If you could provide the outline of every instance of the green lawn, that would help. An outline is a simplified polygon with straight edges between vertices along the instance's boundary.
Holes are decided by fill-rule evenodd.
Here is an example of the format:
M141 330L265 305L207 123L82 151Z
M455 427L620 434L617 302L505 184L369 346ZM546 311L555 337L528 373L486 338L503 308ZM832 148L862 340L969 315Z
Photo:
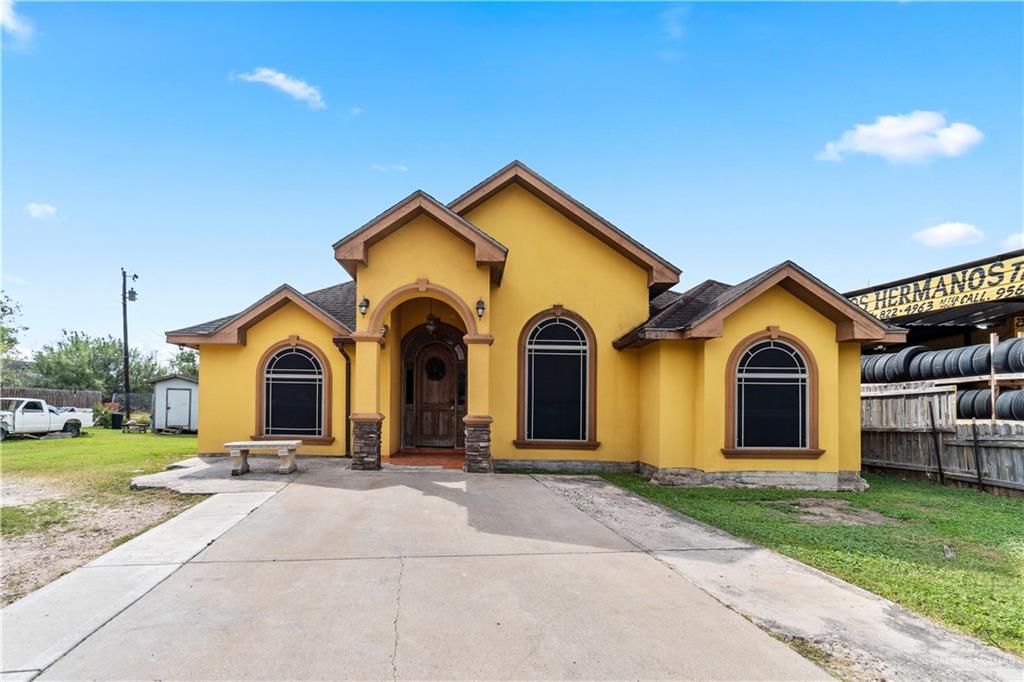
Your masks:
M0 467L5 475L51 478L98 493L127 491L130 479L136 476L163 470L167 464L196 454L197 440L194 435L123 434L118 430L92 428L84 430L84 436L74 439L49 440L11 439L0 444Z
M133 477L162 470L170 463L196 454L196 439L195 435L161 436L150 434L124 434L116 430L94 428L85 430L80 438L55 440L9 439L0 444L0 471L10 479L42 479L67 490L68 497L56 500L43 500L21 506L4 506L0 518L0 532L8 536L45 531L65 524L80 514L83 505L118 506L140 499L139 495L173 495L169 493L132 491L129 486Z
M637 476L607 474L605 479L689 516L814 566L1017 655L1024 655L1024 499L1002 497L879 475L866 475L872 489L864 493L826 493L757 489L681 488L654 485ZM852 507L874 510L892 521L876 525L814 525L801 521L796 508L786 501L812 497L848 499ZM943 544L954 550L955 559L944 558Z

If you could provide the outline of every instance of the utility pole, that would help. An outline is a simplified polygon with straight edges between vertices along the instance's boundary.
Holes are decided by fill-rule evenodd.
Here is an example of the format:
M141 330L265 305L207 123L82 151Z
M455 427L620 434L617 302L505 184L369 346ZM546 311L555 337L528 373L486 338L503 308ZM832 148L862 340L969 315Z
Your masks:
M128 301L136 301L137 295L133 287L130 291L127 285L128 275L125 269L121 267L122 281L122 303L123 325L123 383L125 396L124 403L124 414L126 422L130 417L130 377L128 330L127 305ZM133 282L138 279L138 274L132 274L131 277Z

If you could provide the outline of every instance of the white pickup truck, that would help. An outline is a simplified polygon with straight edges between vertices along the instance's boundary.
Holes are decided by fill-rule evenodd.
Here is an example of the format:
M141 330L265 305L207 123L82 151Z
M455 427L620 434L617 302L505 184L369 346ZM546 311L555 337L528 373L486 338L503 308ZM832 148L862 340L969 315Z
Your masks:
M82 428L93 426L93 415L91 410L61 411L40 399L22 398L0 398L0 441L11 435L27 435L38 436L60 431L70 433L73 438L79 436Z

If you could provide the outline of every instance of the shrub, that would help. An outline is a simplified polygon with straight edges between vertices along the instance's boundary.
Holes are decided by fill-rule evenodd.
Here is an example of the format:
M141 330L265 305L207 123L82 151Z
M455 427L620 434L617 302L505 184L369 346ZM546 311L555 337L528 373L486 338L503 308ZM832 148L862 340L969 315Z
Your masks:
M106 406L101 404L97 404L93 406L93 413L94 425L101 428L110 428L112 418L113 410Z

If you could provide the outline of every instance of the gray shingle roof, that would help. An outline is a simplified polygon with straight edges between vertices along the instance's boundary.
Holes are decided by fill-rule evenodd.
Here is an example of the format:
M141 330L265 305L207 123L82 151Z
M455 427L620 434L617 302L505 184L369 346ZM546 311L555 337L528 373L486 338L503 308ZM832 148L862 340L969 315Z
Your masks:
M651 317L615 341L615 346L621 348L640 339L643 332L683 331L708 318L783 268L791 267L847 303L850 307L861 311L844 296L796 264L791 261L785 261L735 285L730 285L714 280L707 280L682 293L666 292L651 300ZM903 331L901 328L883 321L882 325L890 331ZM669 299L668 294L675 294L674 300Z
M353 280L310 292L302 295L308 300L352 331L356 326L355 294L356 288ZM191 335L205 335L214 333L238 316L239 312L235 314L219 318L184 328L171 331L169 334Z

